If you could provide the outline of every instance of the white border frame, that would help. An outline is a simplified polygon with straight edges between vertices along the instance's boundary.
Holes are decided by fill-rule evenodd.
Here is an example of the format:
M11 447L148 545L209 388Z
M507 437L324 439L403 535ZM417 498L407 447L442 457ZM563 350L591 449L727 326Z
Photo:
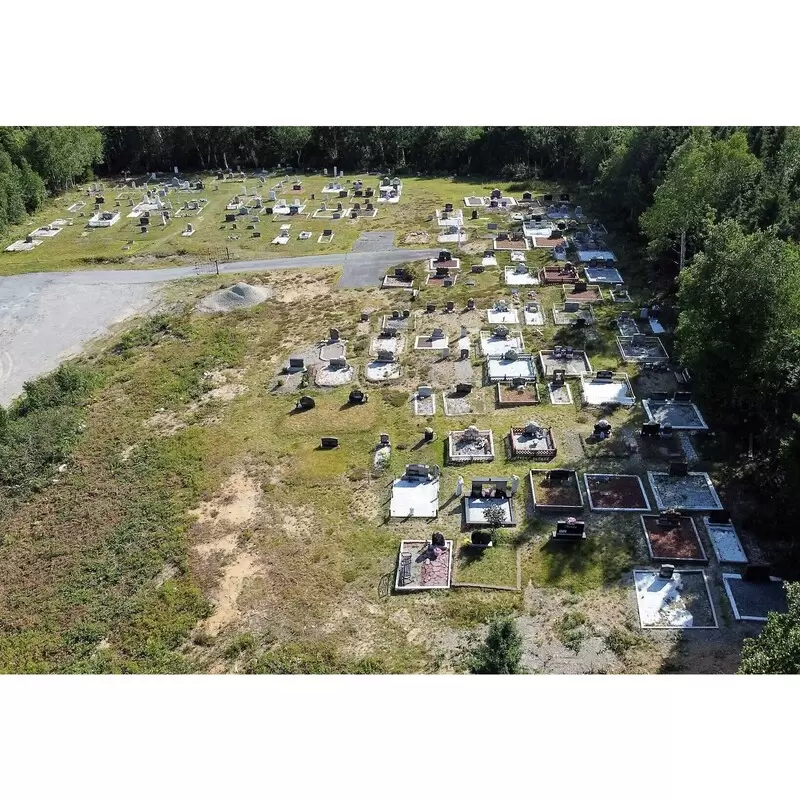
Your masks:
M729 580L743 580L742 576L736 573L722 573L722 578L723 584L733 612L737 621L745 621L768 622L768 617L757 617L741 615L739 611L733 595L728 584ZM783 583L781 579L771 576L769 581L774 582Z
M653 401L659 405L692 405L702 427L694 426L680 426L672 425L672 430L696 431L709 429L698 407L693 402L683 403L677 403L673 400L668 400L664 401ZM650 403L653 402L651 398L643 399L642 404L649 421L651 422L656 421L650 408Z
M710 523L708 516L704 516L703 521L705 528L713 549L715 556L720 564L726 564L745 565L749 564L749 559L733 523ZM711 533L711 527L720 528L729 528L734 535L744 556L744 561L732 561L721 558L714 539Z
M599 512L635 512L652 511L648 496L646 494L645 488L640 476L622 473L590 473L584 472L584 480L586 488L589 507L591 511ZM598 508L594 506L588 481L589 476L594 477L607 477L611 478L622 477L629 477L636 478L639 484L641 492L647 507L629 508Z
M632 571L634 578L633 585L641 630L671 630L675 631L694 630L710 630L719 629L719 623L710 589L708 575L704 569L696 568L683 570L677 569L674 571L679 574L694 573L702 573L707 596L715 624L712 626L668 626L664 625L658 626L645 626L642 621L641 610L638 598L638 588L636 585L636 574L653 574L658 575L659 570L649 569L635 569Z
M452 572L453 542L452 538L444 540L448 546L449 559L448 564L447 586L400 586L400 568L402 551L405 544L414 542L423 543L427 541L422 539L411 539L409 540L401 540L398 552L398 558L396 564L395 592L412 592L434 590L450 590L452 583Z
M580 507L576 506L541 504L536 502L535 490L533 480L533 473L544 473L559 469L558 467L547 469L533 468L529 469L529 480L534 511L535 514L538 508L550 512L565 513L575 511L581 513L585 512L586 505L581 488L578 470L568 470L575 475L575 483L581 502Z
M680 510L692 512L699 512L717 510L723 510L724 507L719 498L710 477L707 472L688 472L686 477L691 476L704 476L706 481L707 488L709 489L712 499L716 501L717 505L713 507L704 506L702 507L679 507ZM647 471L648 481L652 492L655 499L658 510L668 510L674 506L664 505L660 493L656 487L654 480L654 476L659 476L670 477L668 472L663 472Z

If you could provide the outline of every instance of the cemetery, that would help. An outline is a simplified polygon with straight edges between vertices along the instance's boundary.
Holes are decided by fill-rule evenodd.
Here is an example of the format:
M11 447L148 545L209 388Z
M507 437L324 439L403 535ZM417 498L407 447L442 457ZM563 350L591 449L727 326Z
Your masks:
M463 198L465 206L472 208L482 208L488 204L488 199L484 197L472 196L468 196Z
M443 409L446 416L452 416L484 414L486 410L481 391L475 391L470 383L458 383L442 393L442 399Z
M393 352L384 350L379 350L374 360L366 364L364 374L367 381L374 382L386 382L399 380L402 374L401 366Z
M642 405L649 421L671 426L672 430L683 430L687 431L708 430L706 423L696 405L691 402L691 395L687 393L678 393L670 400L657 400L653 398L644 399Z
M565 262L564 265L550 264L546 265L540 270L539 277L541 283L545 285L574 283L578 281L578 275L576 270L569 262Z
M479 336L481 353L485 356L503 356L510 351L515 351L519 354L522 354L524 350L524 343L521 333L510 333L509 329L503 326L499 326L493 330L481 330Z
M616 512L647 511L651 510L641 479L638 475L614 474L595 474L585 473L584 478L589 505L591 511Z
M538 405L541 401L538 385L534 380L529 382L522 379L515 379L511 384L497 383L497 404L499 408L510 407L516 407L530 405Z
M449 351L449 341L448 337L442 328L436 328L429 334L417 336L415 340L415 350L440 351L445 351L445 353Z
M546 249L565 248L567 244L566 239L560 236L559 237L555 231L546 237L542 236L535 236L531 237L531 243L534 248Z
M580 376L582 400L584 404L598 406L613 405L630 407L635 404L636 400L627 373L615 373L610 370L601 370L596 373Z
M785 589L780 579L770 575L769 565L755 565L745 569L744 574L732 573L723 573L722 578L727 597L736 620L763 622L767 621L769 612L786 613L788 607Z
M25 239L21 239L13 242L5 248L5 252L23 252L30 251L43 243L44 239L35 239L31 236L27 236Z
M540 283L538 276L534 271L533 273L523 261L513 266L504 268L504 280L507 285L529 285L534 286Z
M719 627L705 571L698 569L686 569L676 570L665 564L660 570L634 570L633 574L641 627L645 629L711 629Z
M553 306L553 319L555 325L575 325L579 319L585 325L590 325L594 324L595 320L594 314L590 303L581 303L575 300L568 300L562 304L557 304Z
M646 363L651 364L669 361L669 356L660 339L656 337L649 337L643 334L629 337L615 337L622 360L628 363Z
M615 285L624 283L623 279L618 270L612 267L584 266L584 274L587 281L590 284Z
M519 480L515 475L510 477L475 477L471 479L469 492L463 498L464 523L466 527L487 527L487 518L485 513L488 508L495 507L502 509L503 514L501 527L513 527L518 523L514 514L512 498L518 490Z
M492 355L486 358L486 374L488 381L492 383L500 381L505 382L510 382L521 379L527 381L533 381L536 377L536 368L533 355L519 353L511 348L502 355L496 356Z
M437 265L432 272L426 273L426 285L435 288L450 288L454 286L458 277L458 273L452 268L445 266Z
M545 326L545 314L540 302L536 301L530 301L525 303L523 310L524 321L526 325L537 326Z
M428 271L435 274L438 269L451 270L456 270L460 269L460 259L454 258L449 250L441 250L438 257L429 259L428 264Z
M509 307L508 303L504 301L497 301L486 313L487 322L490 324L507 325L511 324L515 325L519 324L519 318L517 310Z
M121 216L120 212L110 211L96 211L90 218L87 225L91 228L108 228L113 226L120 220Z
M429 386L419 386L412 398L413 402L414 414L420 416L433 417L436 412L436 397L433 388Z
M493 435L491 430L481 430L473 425L464 430L450 431L447 438L447 458L450 463L459 464L477 462L493 461L495 455Z
M635 320L631 318L628 314L624 313L618 316L615 320L617 330L619 331L619 335L624 338L629 338L642 335Z
M563 370L557 370L552 380L547 382L547 386L549 399L552 405L573 405L574 402L570 386L566 382Z
M531 469L529 475L534 511L540 511L566 513L581 513L584 508L584 503L577 471L568 469Z
M387 328L382 330L376 335L371 338L369 353L375 355L381 351L394 354L396 357L403 352L405 344L405 338L399 334L397 330L392 328Z
M443 210L436 208L435 215L439 227L450 227L455 226L460 228L464 225L463 214L461 209L454 210L452 204L447 204Z
M462 243L466 243L469 239L469 236L467 232L457 226L450 226L442 229L437 238L437 242L445 244L456 244L460 246Z
M438 517L438 505L440 472L436 464L432 467L425 464L407 464L403 475L391 484L390 517L404 519L420 518L425 519L430 519Z
M748 564L748 559L729 514L726 510L717 510L703 517L703 522L717 560L722 564Z
M545 428L532 421L521 427L512 427L509 434L509 441L512 458L527 458L538 461L549 461L557 456L557 448L553 433L551 428Z
M314 378L315 384L320 387L331 387L343 385L352 381L354 376L354 367L348 363L344 357L331 358L331 359L325 363L316 367Z
M647 477L656 502L657 508L661 510L676 509L683 511L706 511L721 510L723 507L709 476L706 472L688 472L686 462L672 462L669 472L647 472Z
M405 267L396 267L390 272L386 274L381 284L381 288L388 289L395 289L412 290L414 287L414 278L412 273Z
M520 234L515 234L507 232L499 232L493 239L493 249L510 251L523 252L529 250L527 239Z
M534 217L529 218L523 218L522 232L525 237L529 239L549 239L553 234L555 229L553 225L545 223Z
M403 540L400 544L394 589L398 592L406 592L435 589L449 589L451 580L453 540L444 540L441 534L433 534L440 542L421 540Z
M48 225L41 226L28 235L33 238L45 239L54 237L60 233L65 225L70 224L65 220L58 219Z
M631 303L632 299L627 288L625 288L623 284L616 284L609 292L611 301L615 303Z
M653 560L668 562L707 562L708 560L693 519L674 511L665 511L658 515L642 515L641 520L650 555Z
M564 287L562 287L562 294L564 302L593 303L603 300L602 294L600 289L595 287L588 287L584 281L577 281L569 291Z
M290 238L290 232L291 224L285 224L281 225L277 236L270 241L274 245L288 245Z
M569 346L557 346L553 349L539 351L539 360L544 377L553 377L559 371L563 373L564 377L577 377L593 373L590 361L585 351L577 350Z

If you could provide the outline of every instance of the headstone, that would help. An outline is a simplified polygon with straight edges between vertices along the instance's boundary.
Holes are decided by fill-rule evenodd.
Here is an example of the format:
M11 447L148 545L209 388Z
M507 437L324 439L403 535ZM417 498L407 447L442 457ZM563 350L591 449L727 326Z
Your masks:
M475 220L479 218L478 209L473 209L471 215L471 219Z
M417 390L417 396L420 398L427 398L433 396L433 391L432 387L428 386L420 386Z
M452 313L455 309L455 303L452 301L448 301L446 305L446 310L448 313Z
M309 410L315 407L315 401L312 397L308 396L302 396L297 403L296 408L300 410Z
M428 442L432 441L434 437L434 431L431 427L426 427L424 431L424 440Z
M692 392L675 392L673 398L674 402L687 403L691 402L692 398Z
M470 310L474 310L475 308L475 300L471 298L467 300L467 309Z
M390 445L390 438L389 434L385 433L381 433L379 436L379 442L381 446L386 446Z
M753 582L770 582L771 565L767 564L751 564L746 567L742 576L743 580Z
M330 368L334 370L340 370L349 368L347 362L345 358L332 358L329 363Z
M647 422L642 424L640 432L640 436L647 438L657 437L660 435L661 425L657 422Z
M339 447L339 442L338 438L334 437L321 437L321 449L333 449Z
M436 305L430 303L426 305L426 311L429 313L434 313L436 309Z
M467 394L471 393L473 386L469 383L458 383L455 388L456 394Z
M296 371L305 369L305 364L303 358L289 358L289 371Z
M360 320L361 322L365 322L369 321L369 313L364 311L362 311L360 315Z
M674 575L675 567L670 564L663 564L660 569L658 575L659 578L668 580L672 580Z
M688 462L671 462L669 468L669 477L683 477L688 475Z
M726 525L731 523L731 516L729 511L724 509L714 510L709 512L709 524L719 524Z
M599 380L613 380L613 370L598 370L595 377Z
M352 404L361 404L366 402L367 397L365 393L360 390L354 389L349 394L349 402Z

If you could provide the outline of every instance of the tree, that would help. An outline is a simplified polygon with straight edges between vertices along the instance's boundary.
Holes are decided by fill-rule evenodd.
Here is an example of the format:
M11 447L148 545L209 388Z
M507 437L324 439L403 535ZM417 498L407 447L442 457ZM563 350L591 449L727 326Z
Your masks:
M747 420L757 422L763 431L783 428L790 418L795 394L800 388L800 253L796 247L781 241L770 231L747 236L736 222L730 220L712 228L702 253L696 256L681 278L678 298L681 310L677 330L678 354L695 375L699 392L710 410L734 425Z
M505 521L505 510L503 506L499 505L490 505L484 509L483 513L487 524L489 526L491 533L493 539L496 536L497 530L502 526Z
M698 249L700 242L711 225L725 218L743 219L752 204L756 182L760 169L760 162L749 150L746 135L739 131L724 140L714 139L708 129L697 129L673 154L663 181L655 191L653 205L641 215L641 226L650 243L651 254L657 255L669 249L682 235L686 235L691 249Z
M523 642L514 620L509 617L497 617L490 622L489 628L485 641L475 649L469 660L469 669L472 674L519 674Z
M800 674L800 583L785 583L788 605L787 613L769 612L767 622L758 637L745 639L742 649L739 674Z
M297 166L301 167L301 160L303 151L312 139L313 128L306 126L279 126L271 129L279 159L283 162L294 160Z

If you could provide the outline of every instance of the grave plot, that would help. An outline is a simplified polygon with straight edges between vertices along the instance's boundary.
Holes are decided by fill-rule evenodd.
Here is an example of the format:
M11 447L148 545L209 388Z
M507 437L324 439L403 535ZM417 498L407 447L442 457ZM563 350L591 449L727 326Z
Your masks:
M540 281L536 273L531 271L525 262L521 262L512 267L508 267L504 268L504 279L506 284L511 285L539 285Z
M484 197L473 196L463 197L465 206L472 208L482 208L488 204L488 199Z
M423 464L408 464L402 477L393 481L391 489L390 514L391 518L411 519L415 518L430 519L438 517L439 479L440 471L437 465L430 466Z
M484 267L498 266L496 258L492 252L489 254L485 254L482 259L481 265L479 266ZM473 271L475 271L475 267L473 267Z
M571 405L574 403L570 387L564 380L554 380L547 383L548 393L551 404L556 405Z
M547 285L574 283L578 281L578 274L574 267L567 261L563 266L555 264L546 265L539 273L540 282Z
M565 238L559 235L554 230L548 237L538 236L531 237L532 246L537 249L545 249L566 248L567 243Z
M591 304L587 303L582 303L569 299L566 303L553 305L553 314L554 324L558 326L575 324L580 318L586 326L594 324L595 319Z
M397 356L404 350L405 344L405 338L401 335L399 335L397 330L391 328L383 329L383 330L371 339L369 351L371 355L375 355L379 352L391 353Z
M348 212L344 210L342 204L338 203L335 207L328 207L327 203L323 202L312 214L312 218L317 219L340 220L346 217Z
M748 564L748 559L734 526L730 520L729 514L725 511L719 511L703 518L705 528L713 547L715 555L720 563L741 564Z
M748 579L748 573L744 576L734 573L724 573L722 577L724 586L736 620L766 622L770 611L778 613L785 613L789 610L785 589L781 580L768 574L767 570L758 569L758 573L765 573L756 575L750 567L754 579Z
M457 226L452 226L443 229L443 231L439 234L437 239L439 243L456 243L459 245L468 241L469 237L465 231Z
M374 382L385 382L397 380L401 377L402 373L400 365L396 359L395 353L379 350L374 360L368 363L365 368L365 377L367 381Z
M510 453L512 458L526 458L538 461L549 461L557 456L557 448L552 429L543 427L532 421L521 427L512 427L509 434Z
M521 199L517 201L517 205L523 206L528 214L540 216L545 213L545 207L540 199L533 196L531 192L523 192Z
M563 371L565 377L576 377L592 373L591 363L585 351L560 346L550 350L539 351L539 358L542 372L545 377L553 377L557 371Z
M604 237L608 235L608 231L605 225L596 220L587 224L588 234L593 237Z
M88 226L91 228L105 228L113 226L120 220L121 216L120 212L104 211L98 211L88 220Z
M581 512L584 507L584 503L577 472L573 470L563 469L546 470L542 469L532 469L529 474L534 510L565 512Z
M5 252L21 252L30 251L43 243L43 239L34 239L29 236L24 239L17 240L5 248Z
M641 335L636 321L625 315L616 318L616 324L620 336L624 338L629 338Z
M309 240L313 237L311 236L313 235L311 231L301 231L298 237L298 240L303 241Z
M580 376L582 398L584 403L588 405L601 406L605 405L632 406L636 401L628 376L624 373L613 373L609 370L587 375Z
M673 430L707 430L708 428L697 406L689 401L659 400L650 398L643 400L642 404L649 421L671 426Z
M456 270L460 269L460 259L452 257L452 254L447 250L442 250L437 258L431 258L428 262L428 271L432 273L436 273L437 269Z
M447 445L447 455L450 463L464 463L490 461L494 459L494 444L492 430L480 430L475 426L470 426L465 430L451 431L448 436Z
M616 262L617 258L613 252L607 250L589 249L585 247L577 246L576 249L580 263L590 265L589 269L594 269L602 271L607 268L613 270L613 266L611 262ZM618 278L614 283L623 283L622 279ZM589 281L595 283L599 281Z
M527 302L523 309L523 316L526 325L537 326L545 326L545 315L542 307L539 302Z
M521 353L524 351L524 342L521 333L511 334L507 328L500 326L492 331L480 330L480 347L481 351L484 356L503 356L511 350Z
M288 244L290 237L290 224L281 225L277 236L270 241L274 245L284 245Z
M502 325L515 324L519 324L519 316L517 310L509 307L509 303L498 301L492 308L487 310L486 315L488 324L498 324Z
M409 309L405 309L401 311L397 310L393 311L389 314L383 315L381 322L381 326L382 330L391 329L398 331L412 330L415 326L415 318L412 317Z
M486 360L486 373L489 383L499 382L512 382L519 379L527 381L534 381L536 377L536 370L534 357L528 354L519 353L511 349L501 356L488 356Z
M358 219L362 218L373 219L377 217L378 212L372 203L367 203L363 207L358 201L352 205L349 213L350 219Z
M452 205L448 204L444 210L437 209L435 213L437 223L439 227L452 227L450 226L462 227L464 223L463 217L463 213L461 209L453 210Z
M444 288L450 288L455 285L458 277L458 273L447 268L437 266L435 272L426 274L426 285L433 287Z
M627 289L620 285L618 285L609 292L611 301L615 303L631 303L632 299Z
M317 386L322 387L331 387L344 385L352 381L354 374L354 367L346 362L346 358L333 358L329 361L316 367L314 379Z
M493 240L493 250L522 251L527 251L529 248L527 239L520 234L499 233Z
M42 239L52 238L59 234L62 230L62 225L67 224L65 220L58 220L48 225L45 225L31 232L30 237Z
M600 289L596 287L588 287L584 281L577 281L568 292L567 287L562 287L562 294L564 302L593 303L601 301L603 297Z
M417 336L415 340L415 350L438 351L449 351L449 339L442 328L435 328L432 333L424 335Z
M706 511L721 510L723 507L710 478L706 472L686 472L682 474L672 474L665 472L647 472L648 480L656 501L656 505L660 510L675 509L686 511Z
M692 517L666 512L659 515L642 515L641 520L651 558L658 561L675 562L708 562L707 557Z
M540 403L540 397L538 385L535 381L528 382L523 379L518 379L509 384L497 383L497 403L499 407L513 407L531 405L535 405Z
M634 511L647 511L651 510L641 479L636 475L612 474L593 474L585 473L584 478L590 509L594 511L621 512Z
M400 546L395 586L397 592L450 588L452 563L453 540L444 540L444 546L435 546L431 543L421 540L403 540Z
M418 387L412 398L413 402L414 414L418 416L425 416L427 417L434 416L436 412L436 398L433 389L429 385L424 387Z
M192 217L200 215L208 203L208 199L200 199L196 200L186 200L183 204L175 213L176 218L179 217Z
M649 337L641 334L633 337L616 337L617 345L622 358L627 363L660 363L669 361L669 356L660 339L656 337Z
M516 202L514 198L509 197L507 198L502 197L498 198L490 198L484 209L486 212L497 213L501 213L509 211L516 206Z
M523 220L523 224L522 231L524 236L530 239L547 239L553 234L554 230L553 225L547 224L539 220L532 220Z
M86 203L83 201L78 201L68 206L67 210L71 213L76 213L80 211L85 207Z
M346 197L348 196L349 190L338 181L334 181L327 184L322 188L321 193L324 194L333 194ZM342 192L346 193L342 195Z
M678 460L686 457L682 443L677 434L661 432L657 435L648 434L644 435L642 432L648 429L644 425L636 442L637 450L642 459L663 461Z
M481 391L476 390L469 384L457 384L448 390L442 393L443 408L446 416L486 414L486 406L485 399Z
M327 243L331 242L334 237L333 231L329 229L325 229L320 235L317 240L318 243Z
M671 577L662 577L659 570L634 570L633 574L641 627L645 629L693 628L706 629L718 628L718 624L708 585L708 580L704 570L689 570L673 571Z
M503 520L501 524L504 528L516 526L517 522L514 514L512 498L518 488L519 478L513 477L476 477L471 479L470 492L463 498L464 522L466 527L487 527L486 511L490 508L497 507L503 511Z

